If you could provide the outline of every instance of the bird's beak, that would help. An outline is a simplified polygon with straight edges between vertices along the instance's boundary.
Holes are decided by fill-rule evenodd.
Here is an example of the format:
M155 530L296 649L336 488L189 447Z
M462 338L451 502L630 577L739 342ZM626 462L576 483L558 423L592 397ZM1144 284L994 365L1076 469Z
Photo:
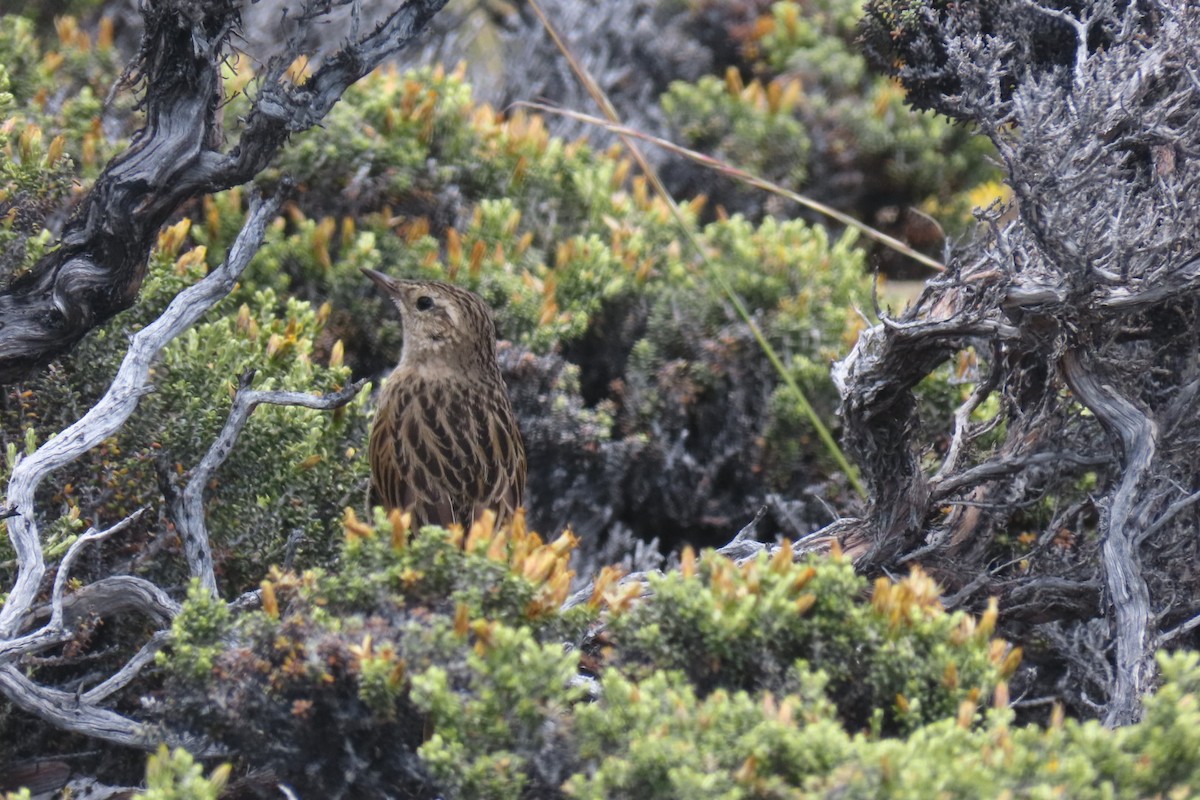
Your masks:
M382 273L372 269L366 268L359 269L390 297L398 297L398 287L396 283L393 279Z

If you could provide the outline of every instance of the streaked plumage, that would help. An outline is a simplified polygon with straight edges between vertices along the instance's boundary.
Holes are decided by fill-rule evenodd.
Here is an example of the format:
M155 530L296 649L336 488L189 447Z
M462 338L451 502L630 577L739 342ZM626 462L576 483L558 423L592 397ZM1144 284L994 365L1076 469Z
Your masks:
M369 444L373 488L380 504L412 512L414 524L468 524L485 508L495 509L503 522L523 503L526 469L524 446L495 356L495 328L489 308L476 294L443 282L392 279L373 270L362 270L392 299L402 315L404 340L400 361L382 389Z

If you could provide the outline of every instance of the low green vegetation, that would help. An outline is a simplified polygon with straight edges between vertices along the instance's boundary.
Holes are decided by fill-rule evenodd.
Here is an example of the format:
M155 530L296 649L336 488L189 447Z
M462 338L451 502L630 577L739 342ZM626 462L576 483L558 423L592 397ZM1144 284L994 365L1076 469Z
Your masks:
M189 727L241 755L236 770L258 769L322 792L342 789L373 797L389 789L419 794L434 785L447 797L726 798L799 797L1188 797L1199 778L1200 656L1185 653L1160 659L1166 684L1148 702L1144 722L1115 732L1054 713L1046 725L1016 725L1005 681L1021 653L993 635L995 607L978 618L941 609L936 585L919 571L897 582L881 579L869 588L839 554L792 560L790 546L737 564L712 551L684 554L680 568L644 583L607 570L565 612L572 536L547 543L522 528L412 531L398 514L368 526L349 514L338 571L275 572L263 583L263 609L236 618L200 592L193 593L160 662L168 677L159 724Z

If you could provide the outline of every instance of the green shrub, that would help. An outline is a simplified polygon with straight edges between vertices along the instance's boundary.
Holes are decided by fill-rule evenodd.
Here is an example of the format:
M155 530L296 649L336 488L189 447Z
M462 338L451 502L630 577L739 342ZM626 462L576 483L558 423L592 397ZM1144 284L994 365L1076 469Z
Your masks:
M574 542L569 533L548 545L517 522L512 530L494 531L481 522L466 533L429 528L413 534L399 513L366 526L348 512L339 571L275 572L263 585L263 610L231 619L200 592L191 596L167 650L159 658L169 677L159 722L210 737L244 756L239 769L269 766L285 777L304 767L330 790L345 774L345 754L324 746L331 736L367 761L355 790L368 793L403 778L394 764L421 764L419 773L452 797L540 796L561 786L583 797L623 796L639 787L645 797L669 797L711 786L737 787L751 774L773 785L792 786L844 763L854 751L847 730L912 731L987 698L1018 656L990 634L995 610L982 621L942 611L933 582L918 573L896 584L881 579L869 600L848 562L840 558L790 561L790 548L737 565L710 552L698 564L688 551L681 570L651 580L645 597L639 584L619 584L614 569L599 575L590 598L562 612L572 573L566 567ZM602 675L593 691L579 673L584 664ZM310 730L319 722L323 731L319 747ZM607 628L597 648L596 623Z
M807 682L801 692L777 699L772 693L727 692L721 688L701 698L680 673L657 671L638 683L613 670L601 682L602 702L578 707L573 728L578 731L578 748L586 768L569 779L564 788L568 796L598 800L621 797L656 798L703 797L735 798L800 796L797 788L844 762L851 752L851 739L833 716L823 693L821 674L797 670L797 683Z
M134 800L216 800L221 795L230 774L229 764L216 767L209 776L205 777L201 766L195 763L193 757L186 751L178 748L170 751L163 744L156 753L148 758L146 772L146 789L134 795Z
M570 679L574 656L534 641L529 630L502 626L484 649L475 644L465 661L472 682L457 687L444 671L430 669L412 680L413 690L436 723L420 749L446 797L546 797L671 799L680 797L779 798L1067 797L1088 800L1095 798L1195 797L1200 783L1200 655L1188 652L1158 657L1164 685L1146 701L1143 721L1122 729L1107 730L1097 722L1066 719L1057 708L1046 725L1017 726L1002 687L990 709L966 700L954 715L932 719L897 737L848 732L837 719L826 673L797 665L794 691L782 696L763 689L699 693L680 671L654 670L639 680L616 668L606 669L589 702L562 682ZM200 779L199 768L177 752L173 774ZM514 756L524 739L526 757Z
M885 208L892 215L910 205L919 207L955 233L973 223L972 210L1004 195L990 143L968 129L928 112L913 112L904 105L904 92L895 82L872 73L856 45L860 0L779 1L748 30L737 33L746 61L743 70L730 66L723 81L709 75L692 84L676 82L660 101L680 142L791 189L813 194L873 224L890 224L888 217L873 218ZM720 182L715 202L742 208L747 192ZM741 72L756 76L745 84ZM733 204L727 194L743 199ZM810 176L818 182L807 187Z
M664 112L680 139L678 143L735 165L756 175L790 186L801 186L806 178L810 141L804 126L792 113L802 97L799 82L776 82L765 86L756 80L744 86L734 69L725 80L712 76L704 76L696 84L676 81L661 99Z
M813 784L810 796L856 798L900 798L930 796L934 791L955 797L1047 797L1096 798L1195 797L1200 783L1200 761L1196 756L1196 727L1200 719L1196 693L1200 686L1200 658L1193 652L1158 657L1165 683L1156 695L1147 698L1144 720L1125 729L1107 730L1095 721L1064 720L1059 710L1047 726L1013 727L1013 711L1004 706L974 717L969 714L933 723L902 739L872 741L856 736L853 756L845 764Z
M796 688L798 662L820 671L847 730L869 726L885 730L906 730L954 712L963 700L983 697L1020 659L989 640L996 615L994 608L979 625L970 616L943 612L935 583L918 572L895 585L882 579L875 587L869 604L859 601L867 585L844 559L811 559L792 565L786 547L772 560L764 556L740 566L710 551L696 566L693 554L685 550L682 570L651 579L652 597L613 619L612 631L625 657L658 669L680 669L700 691L759 689L785 695Z
M560 641L578 639L595 613L590 607L559 613L573 574L565 566L574 542L569 533L549 544L520 526L495 533L482 524L450 535L434 527L411 533L403 516L377 517L377 528L360 523L348 510L338 571L274 572L263 584L263 610L236 618L220 615L202 592L191 595L169 648L158 659L168 672L168 697L160 708L160 724L207 736L245 755L243 766L269 766L285 777L307 772L324 793L342 788L354 758L365 759L356 790L367 793L421 782L425 770L440 782L491 797L500 786L519 786L547 718L565 712L580 694L569 686L578 656L564 653ZM328 747L333 740L347 742L345 749ZM460 750L472 761L457 764Z

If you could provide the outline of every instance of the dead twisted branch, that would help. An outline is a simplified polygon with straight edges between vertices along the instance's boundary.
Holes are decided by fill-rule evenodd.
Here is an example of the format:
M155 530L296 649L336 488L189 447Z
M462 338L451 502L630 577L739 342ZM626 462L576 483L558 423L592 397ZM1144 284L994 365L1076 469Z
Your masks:
M911 27L896 26L889 2L869 3L865 38L879 61L904 81L914 102L976 125L994 141L1015 197L1007 214L992 210L979 241L964 245L946 274L931 282L913 308L867 332L834 373L843 397L847 443L873 490L871 514L842 541L865 569L878 571L916 560L940 576L953 602L971 604L997 593L1015 632L1038 626L1038 638L1048 643L1038 659L1064 665L1048 689L1083 713L1099 712L1114 726L1137 719L1141 695L1153 687L1155 647L1168 640L1183 642L1197 626L1192 598L1200 587L1195 569L1198 479L1193 458L1200 436L1197 412L1200 308L1200 234L1192 199L1200 183L1200 88L1197 8L1185 2L1119 4L1098 0L1062 9L1030 0L923 10ZM978 362L970 395L953 415L941 463L932 465L917 433L923 423L913 387L956 355L960 365ZM1104 695L1097 707L1088 686Z
M367 382L361 379L335 392L322 396L290 391L267 391L250 389L255 373L251 370L241 376L231 410L225 425L206 455L193 471L185 488L171 503L171 517L183 541L185 554L191 575L199 579L202 586L217 595L217 586L203 505L205 488L216 471L232 452L237 439L255 408L263 404L295 406L323 410L331 410L346 405Z
M229 53L228 40L238 26L240 3L223 0L198 4L184 0L156 0L142 5L145 30L140 53L130 72L144 87L145 127L135 135L131 147L107 166L62 232L60 245L0 292L0 384L11 382L71 349L86 333L134 303L145 275L146 259L159 230L190 199L246 183L262 171L290 136L319 123L348 87L413 41L447 0L414 0L401 4L371 32L347 42L300 85L287 78L287 68L301 53L298 44L268 61L243 130L234 145L224 148L220 119L224 93L221 68ZM305 33L337 2L303 16Z
M134 520L132 516L102 532L89 531L73 544L59 566L52 595L50 620L35 632L19 634L20 625L30 618L46 571L34 500L38 486L56 470L76 459L120 429L148 389L151 364L165 346L189 328L230 291L262 241L266 226L278 210L279 198L253 200L246 222L224 263L200 281L179 294L160 317L135 335L117 374L104 397L79 420L15 466L8 485L7 501L18 511L7 523L9 536L17 555L17 577L0 612L0 690L17 706L65 729L123 744L144 744L139 723L68 693L35 684L14 665L15 658L67 642L75 632L64 623L63 591L71 563L84 545L117 532ZM166 609L172 616L177 607L154 587L145 594L156 601L142 610L154 616ZM126 594L126 603L139 595ZM140 579L122 576L126 583ZM146 660L135 656L136 664Z

